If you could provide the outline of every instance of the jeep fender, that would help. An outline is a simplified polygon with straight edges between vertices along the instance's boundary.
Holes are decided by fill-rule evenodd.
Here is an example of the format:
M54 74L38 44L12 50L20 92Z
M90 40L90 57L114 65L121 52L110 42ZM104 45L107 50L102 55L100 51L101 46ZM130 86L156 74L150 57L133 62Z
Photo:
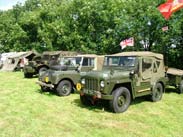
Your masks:
M131 98L133 98L134 100L135 96L132 84L131 82L127 82L125 83L116 83L113 88L111 92L111 96L112 94L112 92L116 89L120 87L124 87L128 89L129 90L131 94Z

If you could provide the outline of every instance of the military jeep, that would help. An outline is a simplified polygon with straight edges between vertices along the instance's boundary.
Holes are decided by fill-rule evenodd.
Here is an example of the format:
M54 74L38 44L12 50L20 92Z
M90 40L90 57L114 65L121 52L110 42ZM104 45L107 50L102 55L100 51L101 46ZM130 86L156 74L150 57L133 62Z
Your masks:
M80 98L81 102L85 105L94 104L98 100L109 100L109 105L113 112L118 113L123 112L127 110L132 100L138 97L149 95L154 102L161 100L163 93L165 89L165 86L167 79L165 76L165 71L163 59L163 55L150 52L125 52L121 53L110 55L105 56L104 63L102 71L91 71L81 76L80 82L77 85L77 89L80 93Z
M43 53L41 56L37 56L33 58L33 60L28 62L28 64L24 66L24 77L29 78L30 78L34 75L36 75L42 72L43 71L44 71L48 70L51 65L57 64L57 61L59 57L71 55L77 55L77 53L76 52L62 51L48 51L50 52L46 51L48 52L43 52Z
M42 91L56 90L56 93L60 96L67 96L73 91L74 91L76 84L79 81L80 77L80 73L83 73L88 71L100 69L100 67L102 67L103 60L103 56L98 57L98 56L88 54L90 55L78 55L74 57L65 57L61 59L60 60L61 64L60 62L61 67L51 67L48 71L40 73L39 80L37 83L38 84L41 86ZM64 66L67 68L63 69L63 67Z

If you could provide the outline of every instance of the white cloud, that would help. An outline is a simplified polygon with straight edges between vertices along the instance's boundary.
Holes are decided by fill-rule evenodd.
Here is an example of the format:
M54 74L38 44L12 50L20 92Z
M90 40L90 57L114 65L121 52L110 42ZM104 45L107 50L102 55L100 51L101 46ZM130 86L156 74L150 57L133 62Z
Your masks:
M6 5L4 6L0 6L0 10L8 10L12 8L12 6L10 5Z

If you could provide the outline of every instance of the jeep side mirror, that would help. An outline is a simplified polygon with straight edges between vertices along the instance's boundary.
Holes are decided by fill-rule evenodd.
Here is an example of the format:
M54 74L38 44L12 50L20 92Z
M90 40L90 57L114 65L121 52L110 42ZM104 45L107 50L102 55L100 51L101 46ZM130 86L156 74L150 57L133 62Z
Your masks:
M75 71L77 71L79 74L80 70L80 67L81 66L77 65Z
M135 71L133 70L131 71L130 72L130 76L133 76L135 73Z

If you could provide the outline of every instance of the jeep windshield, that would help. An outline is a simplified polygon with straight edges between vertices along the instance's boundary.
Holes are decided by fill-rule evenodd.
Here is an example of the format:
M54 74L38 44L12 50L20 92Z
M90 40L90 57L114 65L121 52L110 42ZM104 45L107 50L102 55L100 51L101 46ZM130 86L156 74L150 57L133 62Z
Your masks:
M57 60L57 59L59 56L59 54L51 55L46 54L42 56L41 60L44 60L42 61L47 60Z
M132 68L135 67L136 62L137 58L138 57L132 56L106 56L104 60L104 68L109 68L114 67L120 69L130 68L128 67Z
M75 67L80 64L81 60L81 57L63 57L65 58L61 58L60 61L60 65L73 66Z

